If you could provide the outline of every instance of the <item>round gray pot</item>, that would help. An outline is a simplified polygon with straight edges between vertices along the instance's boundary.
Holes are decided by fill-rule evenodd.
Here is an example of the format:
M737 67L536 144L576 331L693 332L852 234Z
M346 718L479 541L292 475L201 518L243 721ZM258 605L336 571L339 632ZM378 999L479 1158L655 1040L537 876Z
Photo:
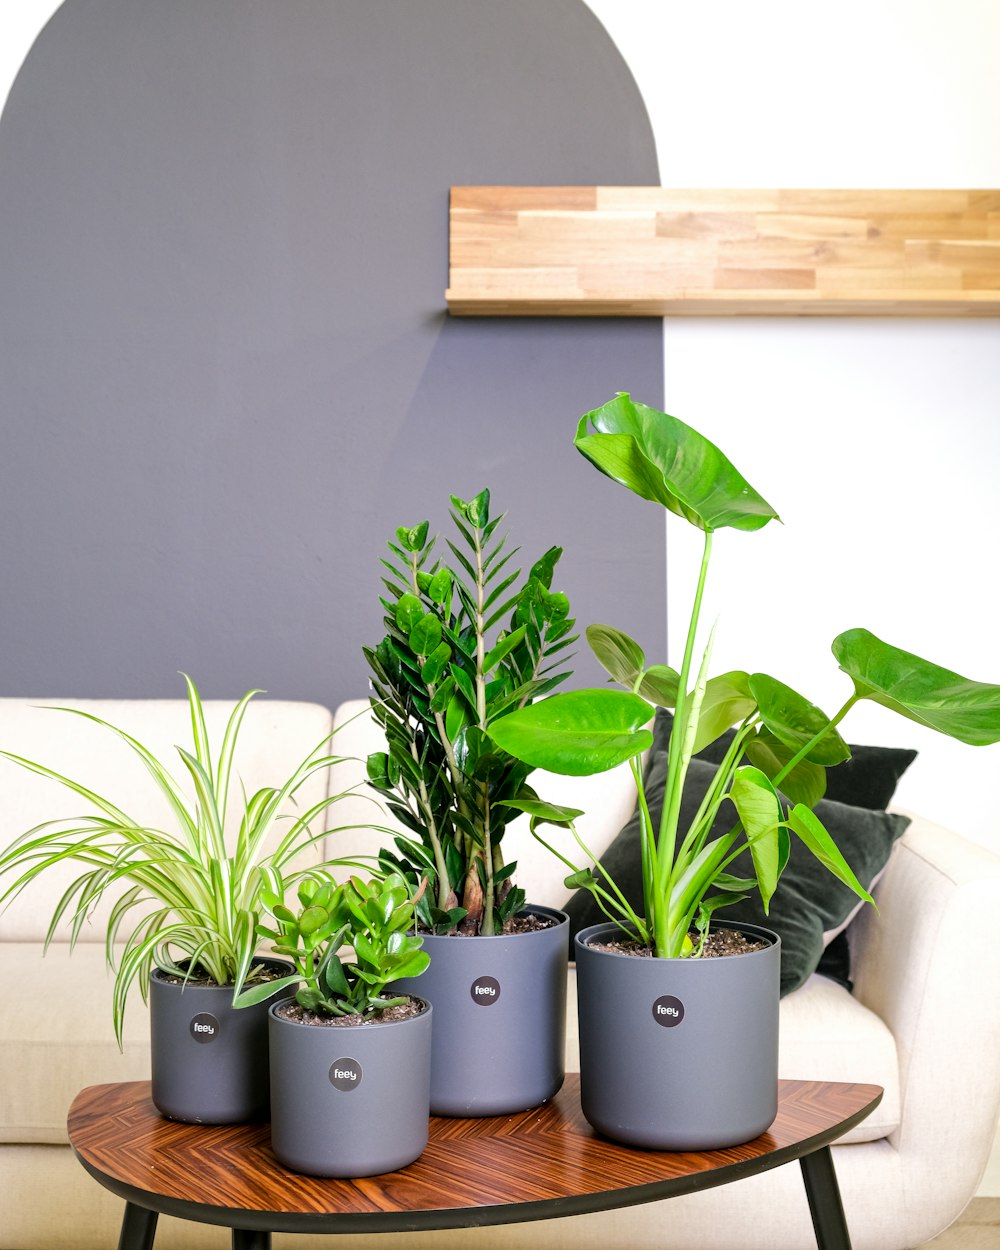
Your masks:
M150 983L150 1000L152 1102L164 1117L190 1123L225 1124L268 1117L268 1001L239 1011L232 1007L233 986L180 985L168 981L154 968ZM292 970L283 961L259 960L285 974Z
M273 1004L269 1012L271 1088L271 1138L273 1151L281 1163L295 1171L315 1176L352 1178L391 1172L414 1161L427 1144L428 1132L432 1010L426 1001L418 999L423 1011L409 1019L350 1026L315 1025L283 1019L277 1012L282 1003Z
M653 959L599 951L589 944L621 935L614 924L600 924L581 931L576 939L581 1065L581 1104L588 1122L602 1134L630 1145L664 1150L701 1150L721 1148L750 1141L769 1128L777 1112L777 1076L780 940L770 930L735 922L727 927L772 943L765 949L743 955L698 959Z
M563 912L540 906L527 906L524 911L557 921L547 929L526 933L491 937L423 934L423 948L430 956L430 966L418 979L398 981L399 992L419 993L433 1004L435 1017L431 1080L431 1113L444 1116L483 1117L517 1112L538 1105L554 1096L563 1083L568 939L568 919Z

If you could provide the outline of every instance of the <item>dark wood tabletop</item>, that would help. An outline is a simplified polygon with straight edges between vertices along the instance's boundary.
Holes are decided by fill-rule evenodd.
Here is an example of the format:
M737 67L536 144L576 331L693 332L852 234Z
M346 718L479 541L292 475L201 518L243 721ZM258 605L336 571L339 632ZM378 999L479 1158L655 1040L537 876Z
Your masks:
M232 1227L307 1232L367 1232L496 1224L570 1215L646 1202L721 1184L783 1164L825 1147L861 1120L880 1102L882 1089L868 1084L780 1081L778 1116L769 1131L748 1144L721 1150L692 1153L645 1151L616 1144L598 1136L581 1115L578 1076L572 1073L551 1103L516 1115L481 1119L431 1118L429 1146L415 1163L394 1173L354 1180L318 1179L289 1172L277 1162L270 1148L268 1123L203 1127L166 1120L152 1106L148 1081L87 1087L75 1098L68 1117L70 1143L85 1168L105 1186L130 1203L161 1213Z

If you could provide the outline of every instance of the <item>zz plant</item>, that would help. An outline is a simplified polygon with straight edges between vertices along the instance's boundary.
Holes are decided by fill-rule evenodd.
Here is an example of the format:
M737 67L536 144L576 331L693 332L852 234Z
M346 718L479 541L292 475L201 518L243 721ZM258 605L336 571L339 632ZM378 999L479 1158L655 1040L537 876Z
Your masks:
M46 950L62 923L69 923L71 951L90 913L108 891L117 896L106 923L106 959L115 974L113 1017L115 1036L121 1048L127 994L136 981L145 1002L153 965L184 978L201 974L220 985L233 985L235 994L257 974L254 964L262 891L297 875L290 870L295 858L325 835L311 833L311 825L340 795L328 796L290 818L286 811L308 779L334 762L327 735L284 781L242 796L242 814L234 838L226 832L238 738L248 705L257 691L248 692L233 708L217 753L210 743L201 699L195 684L185 676L193 737L193 750L176 747L194 802L154 753L123 730L78 707L52 709L93 722L128 744L166 801L173 816L173 828L157 829L138 821L106 797L40 763L4 751L0 755L38 775L58 782L95 809L91 814L44 823L17 837L0 856L0 877L13 878L0 896L2 907L53 866L69 860L85 866L58 901L46 934ZM288 825L277 837L278 821ZM124 933L121 953L115 945Z
M558 658L575 639L567 596L550 588L561 548L551 547L524 576L509 565L516 552L499 529L503 516L490 517L490 491L484 490L469 501L451 496L456 541L447 540L453 563L437 560L428 522L397 529L384 560L384 639L364 652L371 671L373 712L385 731L388 748L368 758L368 778L410 835L396 840L397 853L383 852L383 867L402 872L412 883L426 876L430 886L418 905L419 924L433 932L499 933L523 905L525 894L513 884L514 863L504 863L501 843L506 824L517 814L505 803L523 793L531 765L511 755L490 736L494 725L568 677Z
M792 835L862 899L871 901L812 808L825 791L825 769L850 757L838 727L856 703L866 699L967 744L982 745L1000 740L1000 686L974 682L884 642L860 627L842 633L832 642L833 656L854 687L832 718L775 677L738 670L710 677L711 638L699 639L700 612L715 532L727 528L756 532L778 516L713 443L677 419L621 395L580 419L574 445L601 473L691 525L702 534L702 558L679 672L661 664L648 665L640 645L619 629L597 624L586 630L591 649L620 688L565 692L509 715L488 729L497 746L531 765L574 776L600 772L628 761L638 786L644 914L638 914L576 832L577 811L540 802L531 795L514 796L511 807L531 814L533 831L544 821L569 828L590 863L582 869L559 851L555 851L572 871L565 884L591 890L605 914L662 957L698 955L712 913L758 889L766 911L788 858ZM643 786L641 758L653 740L647 725L657 706L673 709L662 817L655 830ZM733 741L689 829L679 828L682 789L691 756L733 728ZM739 879L727 872L734 859L749 846L755 877ZM708 836L719 813L731 813L731 829L716 840Z
M321 873L312 873L301 880L297 887L298 911L286 907L281 895L266 890L261 897L274 918L273 927L260 923L257 934L272 940L274 953L292 960L294 973L267 984L248 988L236 999L236 1007L251 1006L292 985L298 985L295 1000L303 1008L319 1015L376 1017L388 1008L406 1003L407 997L387 997L386 987L401 978L419 976L429 964L429 956L421 949L422 939L413 933L415 909L421 886L412 899L407 881L398 873L367 881L354 876L340 885Z

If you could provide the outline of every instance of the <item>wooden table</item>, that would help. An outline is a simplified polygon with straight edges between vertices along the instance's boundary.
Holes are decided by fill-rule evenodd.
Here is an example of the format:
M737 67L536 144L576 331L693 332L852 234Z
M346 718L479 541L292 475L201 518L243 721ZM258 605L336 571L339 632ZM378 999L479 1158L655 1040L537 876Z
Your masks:
M289 1172L276 1162L269 1145L269 1125L197 1126L167 1121L153 1108L147 1081L86 1087L75 1099L68 1116L69 1139L78 1159L95 1179L126 1202L119 1250L151 1250L159 1213L231 1228L233 1250L267 1250L272 1232L349 1233L468 1227L562 1217L639 1204L728 1183L799 1159L819 1250L849 1250L850 1246L829 1145L878 1106L883 1090L871 1085L798 1081L780 1081L778 1116L768 1132L748 1144L723 1150L691 1153L642 1151L618 1145L597 1136L581 1115L578 1076L570 1073L561 1092L547 1105L512 1116L481 1119L432 1118L428 1148L414 1164L394 1173L354 1180L322 1180Z

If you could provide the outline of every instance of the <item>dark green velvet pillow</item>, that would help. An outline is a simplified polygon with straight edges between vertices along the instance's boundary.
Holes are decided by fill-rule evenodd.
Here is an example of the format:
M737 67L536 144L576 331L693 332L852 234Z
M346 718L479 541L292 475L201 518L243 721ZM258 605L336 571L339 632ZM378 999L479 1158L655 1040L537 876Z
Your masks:
M757 893L717 914L721 923L729 919L761 924L778 933L782 940L781 989L782 996L799 987L818 966L830 933L844 928L860 904L855 894L824 869L811 853L793 836L790 857L766 917ZM909 823L906 817L823 799L814 809L863 885L869 887L886 864L893 844ZM634 909L643 910L639 841L639 817L637 811L600 858ZM680 828L688 828L716 771L716 765L697 758L691 761L682 798ZM666 775L666 751L652 753L646 771L645 790L654 826L659 823ZM571 934L606 919L587 890L578 890L565 909L569 914ZM722 836L733 824L733 811L727 803L712 829L712 837ZM728 869L738 876L754 876L747 850Z

